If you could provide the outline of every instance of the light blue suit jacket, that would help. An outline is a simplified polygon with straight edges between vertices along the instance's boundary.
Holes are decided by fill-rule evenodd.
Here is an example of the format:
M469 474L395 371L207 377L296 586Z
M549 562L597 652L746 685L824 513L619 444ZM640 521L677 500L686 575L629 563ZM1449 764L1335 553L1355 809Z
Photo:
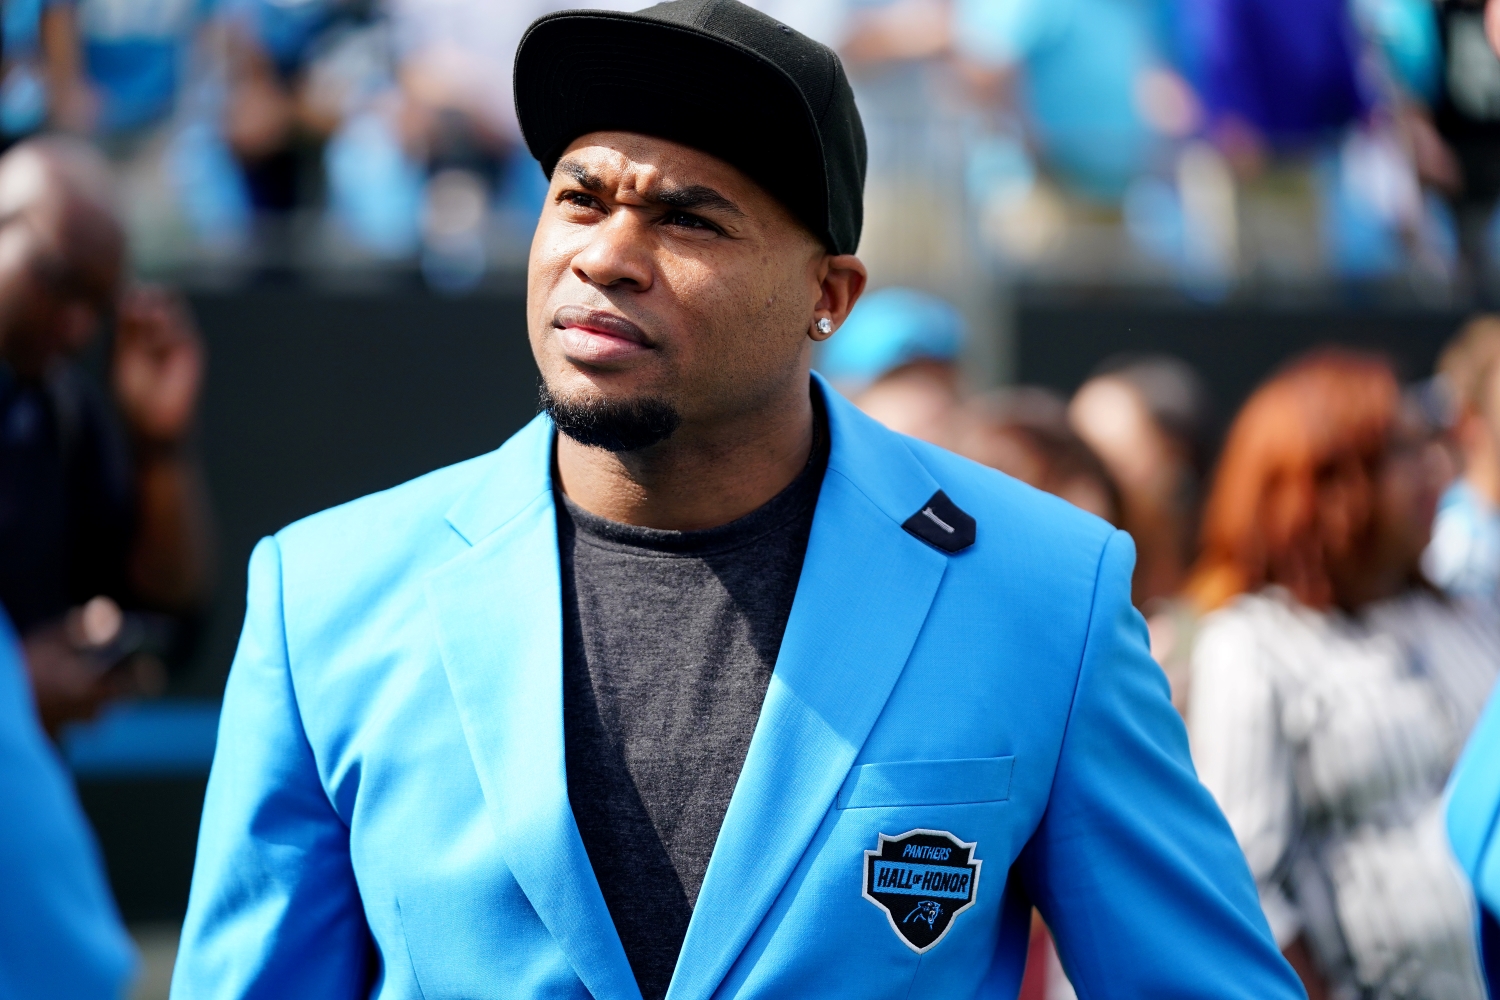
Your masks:
M1235 838L1191 768L1184 731L1130 601L1131 540L1050 495L874 424L818 382L828 401L831 453L793 608L756 730L692 916L669 995L674 1000L720 997L1014 997L1022 974L1032 902L1046 915L1081 997L1301 997L1302 989L1275 949ZM568 806L562 725L560 580L550 468L554 429L540 417L495 452L299 522L261 543L252 557L246 627L229 679L173 997L638 998L639 993ZM907 945L885 909L864 895L867 850L914 830L937 830L973 847L979 869L973 901L924 954ZM977 520L977 543L951 556L901 528L940 489Z
M1447 826L1454 853L1470 879L1481 910L1478 922L1478 948L1491 997L1500 997L1500 687L1496 687L1473 731L1451 778L1448 790Z

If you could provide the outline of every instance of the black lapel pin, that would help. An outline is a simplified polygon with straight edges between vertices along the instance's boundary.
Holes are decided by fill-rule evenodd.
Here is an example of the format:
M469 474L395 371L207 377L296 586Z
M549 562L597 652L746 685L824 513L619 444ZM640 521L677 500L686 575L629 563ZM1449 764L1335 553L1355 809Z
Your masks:
M903 528L912 535L948 553L956 553L973 544L976 537L976 520L956 506L940 489L914 514L904 522Z

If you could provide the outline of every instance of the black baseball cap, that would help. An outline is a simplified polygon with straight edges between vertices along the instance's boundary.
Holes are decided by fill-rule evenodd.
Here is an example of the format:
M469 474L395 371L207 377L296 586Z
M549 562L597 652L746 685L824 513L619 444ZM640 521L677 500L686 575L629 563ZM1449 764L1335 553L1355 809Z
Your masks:
M635 12L570 10L551 13L532 23L519 45L514 68L516 111L527 146L549 176L570 142L593 131L625 131L657 136L707 152L737 167L779 200L834 253L855 253L861 233L867 152L862 124L842 65L833 51L737 0L672 0Z

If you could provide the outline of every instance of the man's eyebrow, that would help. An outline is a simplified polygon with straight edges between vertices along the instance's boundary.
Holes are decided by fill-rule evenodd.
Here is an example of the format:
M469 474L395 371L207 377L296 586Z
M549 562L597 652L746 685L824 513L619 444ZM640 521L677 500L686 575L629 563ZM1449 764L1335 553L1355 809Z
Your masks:
M682 210L708 209L717 210L739 218L744 218L744 212L732 201L714 189L701 185L694 185L680 188L663 188L649 196L648 200Z
M582 187L592 192L598 192L603 190L605 185L599 177L589 172L585 166L575 160L565 159L558 162L555 169L570 177Z
M678 188L663 188L646 196L647 201L682 210L710 209L720 211L738 218L744 218L745 214L735 203L714 189L704 185L691 185ZM606 186L602 179L588 170L583 164L571 159L562 159L557 164L555 170L563 173L585 189L596 193L604 190Z

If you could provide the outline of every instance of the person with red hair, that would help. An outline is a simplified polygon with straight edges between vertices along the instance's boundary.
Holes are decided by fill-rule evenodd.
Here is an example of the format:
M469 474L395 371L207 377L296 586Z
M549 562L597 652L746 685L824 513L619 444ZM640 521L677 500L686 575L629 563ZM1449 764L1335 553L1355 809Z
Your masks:
M1208 615L1194 650L1189 726L1196 767L1228 818L1249 861L1271 929L1313 997L1481 998L1471 928L1473 902L1444 840L1440 802L1443 784L1500 666L1500 622L1485 608L1445 598L1423 579L1419 568L1441 482L1432 433L1383 358L1350 351L1324 350L1299 360L1255 391L1230 429L1205 512L1202 553L1187 590Z

